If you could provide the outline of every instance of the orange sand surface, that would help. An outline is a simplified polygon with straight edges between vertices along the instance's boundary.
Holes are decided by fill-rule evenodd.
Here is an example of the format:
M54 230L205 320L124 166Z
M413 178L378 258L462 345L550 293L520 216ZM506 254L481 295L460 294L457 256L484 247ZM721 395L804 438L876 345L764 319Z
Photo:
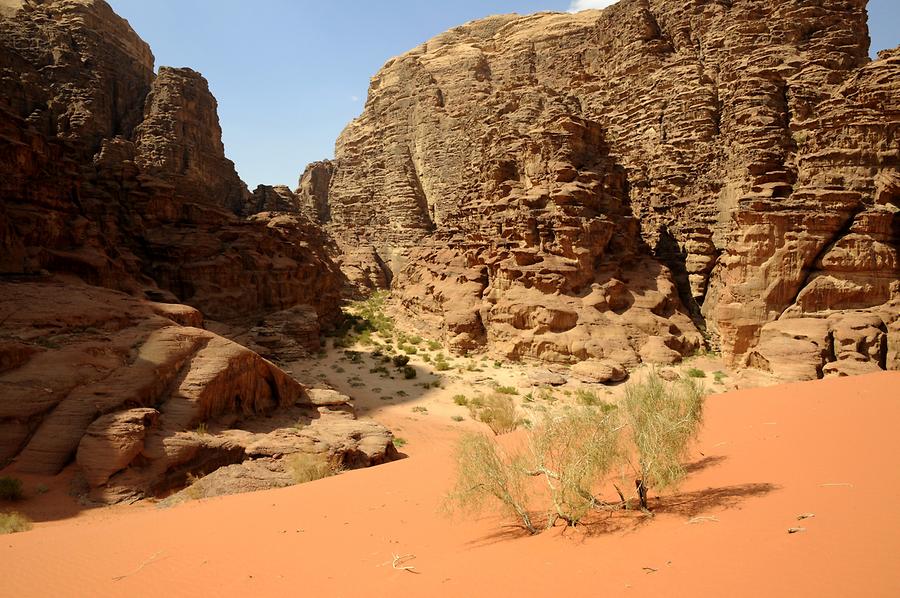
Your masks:
M636 514L597 517L577 530L558 528L531 538L496 517L448 518L440 512L442 497L452 483L452 447L463 426L427 417L403 429L409 459L286 489L186 503L168 510L146 507L105 510L36 525L33 531L0 537L0 596L358 596L604 596L900 596L900 373L888 373L712 395L691 474L679 492L651 503L658 515L652 519ZM414 554L415 573L392 569L392 555ZM788 534L790 527L804 527L804 532Z

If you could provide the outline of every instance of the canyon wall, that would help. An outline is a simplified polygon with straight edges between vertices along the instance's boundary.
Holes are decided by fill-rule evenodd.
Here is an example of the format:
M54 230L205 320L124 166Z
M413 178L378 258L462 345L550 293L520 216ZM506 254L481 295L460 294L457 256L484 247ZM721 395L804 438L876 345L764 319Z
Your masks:
M84 483L84 499L111 502L161 495L227 465L228 473L216 475L216 493L292 484L286 458L299 453L315 454L357 468L396 457L390 433L377 423L354 420L348 397L305 387L254 351L203 328L208 317L247 331L247 342L268 355L301 356L319 348L319 331L337 318L345 279L328 254L338 252L323 230L299 212L299 203L288 189L263 187L251 195L224 153L216 103L204 78L191 69L162 67L156 75L150 48L102 0L1 1L0 15L0 470L53 476L74 463Z
M372 80L364 112L339 137L326 191L306 194L339 243L352 248L350 277L361 271L361 255L368 254L369 271L385 270L402 303L422 328L442 334L458 351L486 348L506 355L557 361L604 359L631 366L641 362L671 363L709 342L735 366L749 364L792 379L798 371L779 370L779 361L800 359L811 365L803 377L820 376L845 353L861 364L849 369L896 367L900 268L897 182L900 62L895 51L869 62L866 0L678 0L624 0L603 11L497 16L459 26L388 62ZM799 355L777 340L786 321L812 318L820 330ZM839 322L865 316L874 328L869 339L842 353Z

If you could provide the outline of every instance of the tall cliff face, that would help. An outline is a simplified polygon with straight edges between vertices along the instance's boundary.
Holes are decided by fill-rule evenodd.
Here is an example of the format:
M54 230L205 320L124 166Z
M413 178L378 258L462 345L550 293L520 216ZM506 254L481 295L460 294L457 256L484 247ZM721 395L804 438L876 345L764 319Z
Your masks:
M395 457L389 432L374 422L354 422L348 397L328 397L325 401L255 352L202 328L205 317L236 321L260 352L301 354L318 346L320 327L338 315L344 279L329 255L331 244L322 229L298 213L275 213L293 193L265 187L252 199L225 154L214 100L203 77L191 70L163 68L154 76L152 53L128 25L101 0L0 1L0 470L54 475L74 462L96 501L111 502L161 494L228 464L233 488L249 488L239 479L254 476L250 489L291 484L283 455L314 452L356 468ZM192 432L202 424L211 434Z
M90 283L192 305L216 319L249 318L301 304L311 304L325 323L336 315L343 279L328 255L324 234L305 217L265 214L239 218L251 202L248 191L224 153L216 103L203 76L189 69L160 68L158 75L153 74L153 57L147 45L102 0L56 0L9 7L0 18L0 123L2 163L0 167L0 227L4 251L0 263L5 273L63 272L76 275Z
M457 27L388 62L372 81L365 111L339 137L327 205L332 231L369 248L392 269L404 305L461 349L486 345L511 355L557 360L611 358L626 363L673 360L697 347L704 327L733 363L745 363L769 324L802 315L820 318L851 309L879 312L882 338L889 336L898 300L897 148L898 64L892 55L868 65L865 0L716 1L624 0L603 11L494 17Z

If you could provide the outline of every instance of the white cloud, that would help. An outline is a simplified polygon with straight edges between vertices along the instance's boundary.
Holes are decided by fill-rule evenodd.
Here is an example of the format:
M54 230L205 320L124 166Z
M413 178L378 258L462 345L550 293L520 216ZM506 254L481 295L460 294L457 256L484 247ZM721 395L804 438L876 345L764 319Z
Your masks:
M356 95L351 95L350 97L350 101L354 102L358 102L360 98Z
M568 11L573 13L589 9L601 9L615 4L618 0L572 0Z

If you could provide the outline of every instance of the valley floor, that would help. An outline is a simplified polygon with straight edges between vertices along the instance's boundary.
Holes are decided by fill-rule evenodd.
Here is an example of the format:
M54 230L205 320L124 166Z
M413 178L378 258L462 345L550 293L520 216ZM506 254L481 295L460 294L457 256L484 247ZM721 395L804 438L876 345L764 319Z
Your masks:
M404 596L510 595L527 596L663 595L668 596L900 596L900 507L899 435L895 429L900 417L900 372L878 374L711 395L692 472L677 494L659 499L653 520L636 514L604 515L575 530L560 528L529 538L497 517L451 518L441 512L442 498L452 483L452 447L461 430L482 426L470 420L456 421L450 416L466 412L449 400L457 391L451 378L419 395L381 401L387 390L360 392L359 409L394 428L410 458L285 489L189 502L170 509L143 507L93 511L74 518L38 523L33 531L0 537L0 594L12 596L245 596L249 595ZM416 572L393 569L394 556L416 555L407 562ZM310 372L341 367L328 359L317 365L302 365Z

